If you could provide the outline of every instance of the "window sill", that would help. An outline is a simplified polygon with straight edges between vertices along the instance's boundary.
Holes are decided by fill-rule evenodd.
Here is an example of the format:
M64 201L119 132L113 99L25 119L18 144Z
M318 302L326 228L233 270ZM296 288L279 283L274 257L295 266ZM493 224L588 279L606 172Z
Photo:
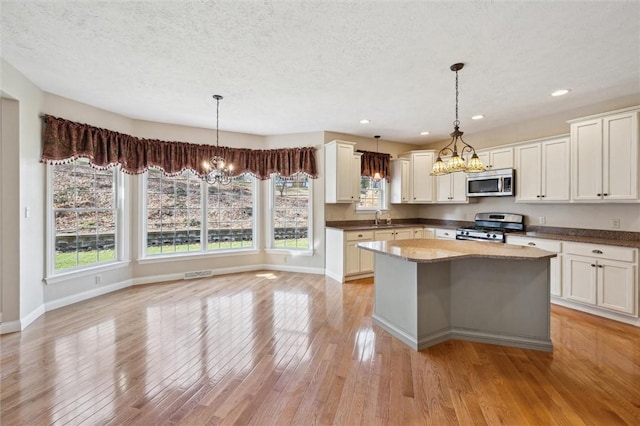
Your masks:
M310 257L314 255L316 251L312 250L289 249L283 248L269 248L264 250L266 254L280 254L296 256L303 256Z
M136 260L137 264L149 264L166 262L190 260L195 259L237 256L254 255L260 253L260 250L250 248L252 249L232 250L228 250L216 252L210 252L204 253L200 252L196 253L185 253L166 255L147 256Z
M131 262L128 260L126 261L118 261L106 264L84 268L72 271L61 273L44 278L46 284L54 284L75 279L93 275L104 272L123 268L128 266Z
M357 209L356 207L355 213L358 214L375 214L378 210L383 213L387 212L390 210L387 208L383 208L363 209Z

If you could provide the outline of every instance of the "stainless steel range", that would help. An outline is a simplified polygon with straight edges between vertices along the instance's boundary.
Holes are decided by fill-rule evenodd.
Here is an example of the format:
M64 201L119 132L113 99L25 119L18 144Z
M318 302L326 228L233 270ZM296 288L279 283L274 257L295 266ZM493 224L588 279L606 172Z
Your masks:
M524 216L519 214L503 213L477 213L475 216L475 226L466 228L456 228L456 240L463 240L490 241L504 243L506 240L506 233L512 231L524 231Z

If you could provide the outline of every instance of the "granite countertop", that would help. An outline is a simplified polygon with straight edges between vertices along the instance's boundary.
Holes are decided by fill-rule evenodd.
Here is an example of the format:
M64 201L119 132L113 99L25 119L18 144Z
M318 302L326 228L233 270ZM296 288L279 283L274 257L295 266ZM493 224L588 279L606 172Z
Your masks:
M512 232L507 235L573 242L608 245L635 248L640 248L640 233L636 232L601 230L591 229L569 228L527 225L527 232ZM416 227L421 227L445 229L455 229L459 227L465 227L474 226L473 222L446 220L418 219L399 219L390 225L383 224L376 226L370 221L335 221L326 223L326 227L338 229L345 231L358 231L392 229Z
M514 260L535 260L555 257L557 254L536 248L503 244L497 244L493 242L463 241L428 239L421 239L417 240L379 241L358 243L357 247L374 252L400 258L407 261L422 263L429 263L456 260L466 258L484 258Z

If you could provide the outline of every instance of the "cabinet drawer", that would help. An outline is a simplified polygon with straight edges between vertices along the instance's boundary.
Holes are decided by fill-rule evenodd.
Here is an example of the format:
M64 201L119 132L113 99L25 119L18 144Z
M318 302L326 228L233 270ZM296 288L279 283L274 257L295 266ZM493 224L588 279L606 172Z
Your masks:
M373 240L373 235L374 235L373 231L361 231L357 232L353 231L355 232L347 232L346 235L346 240L349 241L369 240Z
M589 244L565 242L564 245L564 253L597 258L614 260L626 262L635 262L636 258L636 249L630 248L620 247L605 245Z
M438 239L451 239L455 240L456 236L456 231L454 230L442 229L435 229L435 238Z
M562 241L548 240L516 236L507 236L507 243L516 245L533 247L552 252L559 253L561 252L562 245Z

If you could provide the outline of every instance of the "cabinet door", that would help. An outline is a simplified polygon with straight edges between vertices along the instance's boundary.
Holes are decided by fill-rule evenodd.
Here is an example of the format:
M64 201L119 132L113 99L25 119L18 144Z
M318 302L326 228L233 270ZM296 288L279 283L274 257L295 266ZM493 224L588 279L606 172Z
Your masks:
M477 152L477 154L479 158L487 170L490 170L492 166L491 165L491 156L489 151L486 151L482 152Z
M602 119L597 119L571 124L571 130L572 200L577 201L596 201L602 199L602 169L603 165L602 150Z
M597 305L606 308L631 314L635 314L634 293L635 295L635 266L627 263L604 260L598 260L597 264L598 280L598 284Z
M441 229L435 229L435 237L436 239L440 239L455 240L455 230Z
M490 153L491 169L513 168L514 164L514 157L513 147L508 147L510 148L494 149L489 152Z
M433 202L433 179L430 175L433 165L433 152L421 152L417 153L413 153L411 157L411 203Z
M399 229L395 231L394 238L396 240L402 240L413 239L414 237L413 228L406 228L404 229Z
M352 156L351 175L352 176L349 182L352 185L345 184L344 187L350 187L350 201L357 203L360 201L361 177L361 154L356 154Z
M453 199L451 192L452 180L453 174L447 174L445 175L440 175L435 177L436 183L436 202L449 202ZM460 173L454 173L457 174L462 174Z
M414 228L413 231L413 238L416 239L421 239L425 238L425 229L423 228Z
M565 298L592 305L596 305L596 285L597 273L594 259L569 255L564 255L564 277L563 281L565 285Z
M603 185L602 189L604 200L637 200L638 194L638 112L633 112L603 118Z
M391 198L390 196L391 203L409 203L409 164L411 162L407 159L397 159L391 161Z
M358 249L360 253L359 252L360 258L360 273L373 272L374 270L374 253L368 250Z
M468 198L466 195L467 177L467 173L453 173L451 180L451 202L459 202L461 203L468 202Z
M542 152L541 197L543 201L568 201L570 198L570 188L569 184L570 174L569 149L569 142L567 138L558 140L543 142L541 145Z
M345 260L345 275L356 274L360 272L360 253L362 250L357 247L358 241L351 241L346 243Z
M534 144L516 147L516 201L540 201L541 197L541 174L542 154L539 142Z

